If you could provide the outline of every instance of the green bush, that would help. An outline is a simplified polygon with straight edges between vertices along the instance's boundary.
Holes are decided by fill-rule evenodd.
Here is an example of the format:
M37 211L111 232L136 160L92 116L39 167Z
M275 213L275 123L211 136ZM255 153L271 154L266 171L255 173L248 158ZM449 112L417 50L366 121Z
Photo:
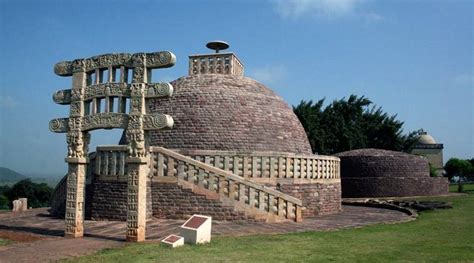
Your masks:
M2 195L0 195L0 210L1 210L9 209L9 205L8 207L9 202L8 198L6 196Z
M28 198L28 206L33 208L42 207L46 207L50 205L50 200L53 189L45 183L34 183L29 179L25 179L18 182L10 188L5 189L3 194L7 199L7 204L11 207L12 201L21 198Z
M429 165L430 177L436 177L437 175L437 169L434 167L433 166L430 162Z

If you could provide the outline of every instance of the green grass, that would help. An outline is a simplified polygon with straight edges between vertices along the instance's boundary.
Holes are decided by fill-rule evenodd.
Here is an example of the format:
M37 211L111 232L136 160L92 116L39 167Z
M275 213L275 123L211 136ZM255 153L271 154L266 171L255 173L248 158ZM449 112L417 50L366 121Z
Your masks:
M362 228L342 230L329 232L311 232L275 235L258 235L242 237L214 237L209 245L187 246L176 249L169 249L157 243L141 244L132 244L122 248L103 250L93 255L69 260L73 262L310 262L328 261L347 262L370 262L393 261L427 262L474 261L474 195L430 198L432 200L448 201L453 203L453 209L422 212L417 220L406 223L387 225L381 224Z
M474 183L471 183L467 184L463 184L463 192L468 193L474 194ZM449 187L449 191L452 192L458 192L458 184L451 184Z

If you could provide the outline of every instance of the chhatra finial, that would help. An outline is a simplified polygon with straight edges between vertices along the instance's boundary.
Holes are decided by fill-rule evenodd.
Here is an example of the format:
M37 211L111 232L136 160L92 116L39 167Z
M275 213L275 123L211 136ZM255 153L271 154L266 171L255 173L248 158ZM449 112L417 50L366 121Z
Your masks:
M224 50L228 48L229 48L229 44L223 41L215 40L217 41L212 41L206 44L207 49L208 48L217 51L214 53L219 53L220 50Z

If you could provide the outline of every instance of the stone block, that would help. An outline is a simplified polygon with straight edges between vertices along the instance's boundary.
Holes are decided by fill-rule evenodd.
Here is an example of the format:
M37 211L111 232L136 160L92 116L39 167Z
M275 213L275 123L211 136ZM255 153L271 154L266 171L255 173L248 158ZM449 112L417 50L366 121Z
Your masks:
M19 211L21 204L22 203L18 200L15 200L12 202L13 206L12 211L15 212Z
M12 210L13 212L24 211L28 210L27 202L27 198L21 198L16 200L15 200L11 203L13 203L13 206Z
M18 199L20 202L20 211L24 211L28 210L27 199L28 198L20 198Z
M184 223L180 228L180 236L184 237L184 242L190 244L201 244L210 242L211 236L212 218L208 216L200 215L195 214Z
M167 246L174 248L176 247L183 246L184 244L184 237L172 234L162 240L161 243L162 243Z

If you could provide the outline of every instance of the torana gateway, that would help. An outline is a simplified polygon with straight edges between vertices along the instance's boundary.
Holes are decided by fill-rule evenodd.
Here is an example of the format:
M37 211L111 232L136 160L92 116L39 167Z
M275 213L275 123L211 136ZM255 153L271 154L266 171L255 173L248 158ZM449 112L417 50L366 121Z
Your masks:
M211 42L207 45L217 53L189 56L189 75L168 83L150 83L152 69L172 66L175 61L174 54L167 52L128 54L111 54L59 63L55 67L56 75L73 76L73 89L56 92L54 102L71 105L70 118L53 120L50 124L51 131L67 133L69 151L67 160L70 168L67 176L58 184L53 195L52 214L66 216L66 235L81 236L84 217L96 220L127 220L127 241L144 241L146 217L173 218L186 218L195 213L212 216L214 220L300 221L306 216L336 213L341 211L340 158L313 154L303 127L289 106L271 90L255 80L244 76L244 66L234 53L218 53L229 46L222 42ZM94 153L87 154L88 131L100 128L121 128L125 130L119 146L99 146Z

